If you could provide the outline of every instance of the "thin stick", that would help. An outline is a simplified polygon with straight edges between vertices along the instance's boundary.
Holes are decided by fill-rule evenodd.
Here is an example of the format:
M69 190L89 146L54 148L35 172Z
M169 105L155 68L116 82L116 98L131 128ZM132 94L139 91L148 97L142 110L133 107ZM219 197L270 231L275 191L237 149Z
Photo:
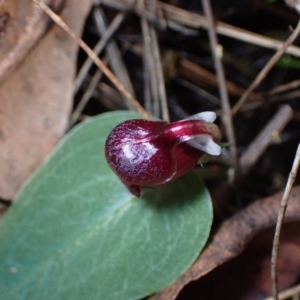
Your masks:
M201 97L211 102L215 105L217 105L219 106L221 102L220 99L213 95L207 92L207 91L192 83L183 79L179 78L178 80L179 84L191 90L197 94Z
M248 31L222 22L216 22L215 29L217 33L235 39L248 43L250 43L258 46L277 50L281 48L283 44L283 42ZM192 13L182 9L169 4L163 2L159 2L159 3L165 12L165 14L167 21L172 20L179 23L179 24L189 26L195 28L209 28L209 23L207 17L200 15L196 13ZM300 57L300 48L292 45L287 48L287 53L296 56ZM111 0L101 0L105 2L113 0Z
M141 19L141 25L143 36L143 55L145 64L145 68L149 71L149 76L150 98L151 102L147 104L151 104L151 111L153 115L159 118L160 114L159 95L156 77L155 70L155 66L153 54L152 40L150 34L150 25L148 21L143 17ZM144 8L145 5L144 0L140 0L139 2L139 6Z
M212 51L219 87L222 109L223 120L226 132L230 145L231 158L233 162L235 170L235 177L237 172L236 145L235 136L233 126L228 96L225 78L224 72L221 60L221 56L219 52L220 48L215 30L211 6L209 0L202 0L202 4L204 12L207 18L208 26L208 31L209 35L210 45Z
M299 79L277 86L274 88L270 90L265 93L266 96L271 96L276 94L285 92L286 91L298 88L300 85L300 81Z
M69 34L80 46L94 62L102 71L121 93L130 101L131 101L136 110L146 119L149 119L150 117L147 111L141 106L137 100L135 100L125 87L114 75L85 42L79 37L77 35L67 24L63 22L61 18L56 14L40 0L33 0L33 2L37 4L52 20Z
M169 121L169 116L166 93L162 67L157 35L154 26L143 17L142 16L141 21L144 43L144 62L146 63L146 67L149 71L150 86L152 94L153 102L153 110L155 117L160 117L160 111L162 120ZM157 6L156 0L151 0L148 4L149 8L153 13L157 11ZM139 7L145 8L145 4L143 0L139 0Z
M267 37L221 22L217 22L215 27L218 34L248 43L274 50L279 50L282 46L284 42L277 40ZM163 2L159 1L158 4L162 9L164 11L168 26L170 21L177 24L194 28L208 28L208 23L207 18L196 13L189 12L185 10ZM140 7L136 6L133 8L129 6L129 1L109 0L101 0L101 3L109 7L112 7L119 10L124 10L133 9L135 13L146 18L150 21L157 25L159 25L157 18L154 14ZM300 57L300 48L292 45L290 45L285 53Z
M181 76L195 84L200 85L203 83L209 84L211 86L218 86L216 74L206 69L186 58L180 58L178 62L178 71ZM245 91L245 89L226 79L225 81L227 88L229 94L240 97ZM249 98L251 97L251 100L256 101L261 100L262 97L256 94L252 93Z
M285 291L280 292L278 295L279 300L282 300L293 297L294 296L300 295L300 284L299 284L295 286L285 290ZM267 297L269 298L265 298L264 300L272 300L275 298L271 297Z
M278 253L279 245L280 232L281 230L284 217L287 206L288 199L294 182L295 181L300 161L300 143L299 143L291 171L289 175L288 179L282 199L280 208L278 214L274 237L272 250L271 265L271 272L272 292L274 300L278 300L277 273L276 269Z
M145 109L150 112L151 112L151 114L155 116L158 114L154 114L153 106L152 104L153 100L151 90L151 85L150 80L151 76L150 73L151 69L148 60L150 56L150 49L148 45L147 47L147 44L150 38L145 31L146 29L148 33L147 26L147 20L143 18L141 18L141 25L143 34L144 44L142 56L143 64L143 74L144 94L144 101Z
M93 95L98 101L100 103L106 107L110 110L122 110L126 109L126 107L122 98L119 92L115 89L112 86L100 81L97 86L97 87L94 91Z
M111 68L113 72L119 80L119 81L123 83L126 88L131 94L134 98L135 96L133 86L129 75L116 41L112 39L106 44L106 55L108 59ZM96 27L102 36L104 35L107 29L106 22L106 18L104 12L101 8L94 8L93 14L94 20ZM126 105L130 110L134 109L131 102L125 98Z
M154 28L150 26L150 34L152 42L152 49L153 57L155 65L155 69L157 84L160 103L162 115L162 119L168 122L170 118L168 109L166 93L162 67L161 60L161 56L159 50L158 41L156 32Z
M268 104L275 103L275 102L284 101L292 99L297 99L300 95L300 90L299 89L286 93L278 95L271 96L269 100L268 99Z
M233 108L232 111L232 115L235 115L247 99L250 94L254 91L267 75L271 70L275 64L286 51L288 47L292 44L299 34L300 32L300 21L299 21L296 28L280 49L276 52L260 72L253 82L252 83L240 98Z
M283 105L276 114L267 124L260 132L257 136L251 143L243 154L240 159L240 169L241 175L245 176L257 161L262 154L268 146L272 141L274 133L280 133L287 123L291 120L293 116L293 112L292 108L288 105Z
M159 49L158 40L155 28L150 24L150 35L152 43L151 44L154 63L154 67L156 75L157 84L160 103L162 115L162 119L169 122L170 117L169 115L167 101L165 86L161 61L161 57ZM153 12L157 10L157 1L155 0L151 0L150 3L150 8Z
M93 49L94 52L99 56L102 51L103 51L109 40L125 19L125 13L119 13L113 20L101 38L97 43ZM75 80L74 87L75 94L78 91L83 82L86 77L87 74L93 63L93 60L89 57L88 57L80 69Z
M69 129L76 123L80 116L89 99L90 99L93 94L96 87L101 78L103 73L102 72L100 69L98 69L93 76L93 77L89 83L88 86L85 91L78 104L76 108L72 114L71 119L69 123L68 129Z

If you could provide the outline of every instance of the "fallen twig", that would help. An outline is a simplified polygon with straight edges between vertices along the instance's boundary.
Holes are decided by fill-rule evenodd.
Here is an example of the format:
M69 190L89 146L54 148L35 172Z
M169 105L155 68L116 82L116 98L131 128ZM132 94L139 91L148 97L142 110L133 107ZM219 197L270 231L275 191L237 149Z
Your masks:
M282 197L281 204L278 214L275 231L272 250L271 265L271 274L272 288L272 292L274 300L278 300L277 273L276 267L277 265L277 260L279 245L280 232L281 230L287 207L288 200L292 189L293 184L296 178L300 162L300 143L299 143L291 171L289 175L288 179L284 193Z
M119 13L113 20L107 29L93 49L93 50L99 57L99 54L103 51L109 40L125 19L125 13ZM87 74L93 63L93 60L89 57L88 57L80 69L74 83L75 87L74 88L75 93L78 91L83 82L86 77Z
M33 0L53 21L67 32L80 46L88 55L94 62L102 71L122 94L131 101L135 108L145 119L149 119L150 117L147 111L141 106L137 100L135 100L125 87L115 76L99 58L93 50L79 37L77 35L67 24L62 21L60 17L56 14L40 0Z
M216 22L216 33L235 39L262 47L275 50L282 48L283 42L235 27L222 22ZM171 21L180 25L195 28L208 28L207 18L196 13L193 13L185 10L163 2L158 2L158 4L162 9L165 14L167 25L169 21ZM137 15L143 16L156 25L159 26L159 22L156 15L144 9L142 9L137 6L133 7L129 7L129 1L105 0L101 0L101 3L109 7L113 7L120 10L133 10ZM286 53L299 57L300 57L300 48L292 45L287 48Z
M149 74L150 84L153 103L153 112L156 117L160 117L160 111L163 120L168 121L170 119L168 110L166 93L160 54L157 35L155 29L151 23L144 18L142 18L141 21L142 29L144 40L144 61L146 65L146 69L149 70ZM156 0L149 1L150 8L153 13L157 10ZM143 8L146 6L143 0L139 1L139 5ZM149 104L150 100L148 99L147 103ZM147 94L147 98L149 97Z
M243 154L240 159L240 170L242 175L245 176L257 161L262 154L268 146L272 141L275 133L279 133L292 118L293 116L293 111L289 105L284 105L261 131L257 136L252 142L247 149Z
M290 90L298 88L300 85L300 81L299 79L280 85L279 85L272 89L267 92L266 95L269 96L275 95Z
M131 94L134 98L135 95L132 83L126 67L124 63L117 44L113 39L107 43L106 48L106 55L108 59L108 62L113 72L119 80L123 83L126 88ZM100 8L95 8L93 12L94 21L98 30L103 37L107 29L104 11ZM130 110L134 109L131 102L125 98L124 100L127 106Z
M279 293L278 296L279 300L282 300L293 297L294 296L300 295L300 284L299 284L295 286ZM268 297L263 300L274 300L274 298L272 297ZM298 299L297 297L296 299Z
M286 51L288 47L292 44L299 34L300 32L300 21L299 21L296 28L290 36L282 46L272 57L260 72L258 75L248 88L240 98L233 108L232 111L232 115L235 115L249 96L258 86L271 70L276 63L280 58Z
M202 4L204 12L207 18L208 26L209 39L216 71L218 83L222 109L222 116L228 140L230 144L230 151L231 159L234 165L235 174L232 179L234 179L238 171L237 158L236 143L231 114L229 101L226 84L224 71L221 59L221 47L218 42L217 36L214 27L214 22L211 7L209 0L202 0Z

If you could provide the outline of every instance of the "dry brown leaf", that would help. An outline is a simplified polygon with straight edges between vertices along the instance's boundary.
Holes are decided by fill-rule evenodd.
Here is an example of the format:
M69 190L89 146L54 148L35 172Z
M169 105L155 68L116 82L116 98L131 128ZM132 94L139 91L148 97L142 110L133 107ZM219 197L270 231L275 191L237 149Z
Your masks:
M177 299L180 300L190 299L213 300L250 300L254 299L258 300L262 300L271 295L270 265L272 242L274 235L274 226L259 233L247 246L247 247L240 255L218 267L198 280L190 283L181 291ZM300 226L300 222L285 224L282 229L277 264L278 284L279 290L284 290L294 285L297 281L299 275L300 263L300 238L299 234Z
M282 192L275 195L256 201L224 222L207 247L192 267L176 281L171 285L155 295L149 298L149 300L168 300L175 299L178 294L185 285L191 281L196 280L208 273L220 265L230 260L240 254L251 240L255 236L264 229L272 227L276 224L278 210L282 196ZM300 220L300 186L293 187L290 197L288 207L286 213L285 222L295 222Z
M41 163L52 150L64 133L67 123L72 104L73 88L73 81L76 67L77 45L61 28L54 26L30 53L26 58L4 82L0 87L0 167L1 171L0 178L0 197L6 199L12 199L23 182ZM80 34L87 14L92 4L92 0L87 1L67 1L62 13L62 18L72 28ZM44 22L48 22L48 17L43 15Z
M0 41L0 81L2 82L5 76L6 78L12 70L24 57L35 44L40 37L45 31L49 24L49 20L47 21L43 15L42 11L30 0L2 0L0 3L0 32L1 36ZM61 7L64 0L54 0L50 1L45 1L54 9L58 11Z

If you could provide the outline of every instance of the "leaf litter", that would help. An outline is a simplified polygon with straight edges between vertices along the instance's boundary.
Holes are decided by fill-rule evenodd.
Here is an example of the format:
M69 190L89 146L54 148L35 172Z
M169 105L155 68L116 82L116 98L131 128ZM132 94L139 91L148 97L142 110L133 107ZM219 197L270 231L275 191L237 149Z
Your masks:
M207 247L194 266L181 277L172 285L152 298L157 299L172 299L176 296L186 283L197 278L201 278L205 274L215 276L213 270L218 266L228 261L230 265L232 259L241 253L252 239L261 232L263 241L270 232L264 230L275 225L277 213L279 206L280 194L275 194L262 200L258 200L243 210L235 214L222 224ZM287 173L279 169L284 165L288 168L290 161L286 160L283 156L279 157L280 150L274 155L274 146L267 150L265 154L261 149L254 163L250 166L253 170L240 182L242 188L246 186L246 188L242 193L245 199L243 205L247 202L247 196L252 201L262 195L271 195L276 191L282 189L283 183L282 175ZM269 107L262 103L264 93L256 94L256 90L249 98L253 98L254 102L249 101L242 108L242 112L239 118L243 118L242 126L238 126L237 135L238 145L246 144L250 145L252 140L250 139L254 134L259 132L258 128L267 123L267 118L272 119L274 115L274 111L279 107L274 96L274 103L272 96L268 98L271 104ZM186 9L179 9L178 7L162 3L160 8L165 11L165 17L169 20L178 22L179 27L172 27L184 33L196 33L188 30L187 25L197 29L202 26L200 20L203 21L197 14L193 14ZM177 87L173 93L169 90L169 101L172 117L176 119L180 114L181 117L194 113L195 107L200 107L205 108L208 104L200 104L191 99L193 105L188 105L181 100L176 98ZM268 145L272 142L284 143L285 137L289 142L299 136L293 132L293 126L288 126L288 129L281 133L285 129L278 126L278 133L274 128L273 141L271 138L271 132L268 133L269 137ZM287 213L287 221L292 222L299 221L299 208L295 203L299 196L299 186L293 189ZM101 100L101 95L105 95L105 98L113 98L112 93L103 90L103 85L99 85L96 89L91 99L97 95L97 103L101 102L99 112L106 110L106 103L111 101ZM289 273L289 280L284 281L284 284L280 283L280 288L285 288L295 283L295 270L292 268L287 268L284 272ZM254 41L257 36L253 33L240 31L237 27L234 32L235 38L243 40L242 36L244 33L248 34L248 42ZM263 283L269 277L267 263L269 256L266 256L265 265L267 266L254 274L261 277ZM284 240L282 243L283 253L296 253L294 245L290 246ZM269 40L261 35L259 45L268 45L272 48L277 43L273 40ZM198 63L208 69L213 67L199 58L195 59L195 55L191 54L186 57L191 57ZM217 26L217 30L223 34L228 34L226 24L220 22ZM236 90L240 91L248 86L244 85L235 77ZM299 48L296 46L292 46L287 50L294 55L299 56ZM118 9L116 1L103 1L104 5ZM250 82L246 71L240 70L241 77L250 85ZM264 293L257 299L263 299L270 291L270 285L263 289ZM204 86L214 99L216 92L210 87ZM254 56L257 55L258 50L249 47L250 51ZM292 122L294 126L298 126L297 122L298 118L297 113ZM123 37L122 31L119 36L119 42L123 43L126 33ZM276 159L277 170L270 171L271 165L273 166ZM281 97L289 104L291 104L289 96L287 92L286 98ZM298 107L296 103L292 103L293 111L297 112ZM262 189L262 183L258 184L260 177L264 179L265 183ZM280 72L275 69L274 73L276 78L280 77ZM268 80L266 85L262 84L262 90L268 90ZM83 112L82 118L91 111L89 108ZM275 6L267 6L276 15ZM136 53L135 49L133 44L131 50L127 43L127 49ZM250 66L252 73L257 74L258 70ZM211 163L213 168L219 167L215 161ZM252 253L247 261L255 260ZM163 23L163 19L159 13L159 23ZM179 62L185 59L186 55L179 57ZM296 19L289 11L290 16L289 20ZM285 235L288 235L285 230L282 238L288 240ZM243 122L252 129L247 131ZM230 166L230 161L223 157L224 161L222 163L227 162ZM235 299L246 299L246 290L245 295ZM293 264L297 265L298 260L297 255ZM278 263L283 265L287 262L287 255L283 263ZM222 20L222 15L219 10L218 15ZM175 84L182 82L175 79ZM203 93L199 88L196 93ZM116 101L123 102L122 97ZM242 69L246 66L235 66ZM142 13L137 10L138 17ZM255 286L252 295L255 295ZM296 75L291 74L291 79ZM190 81L196 81L193 77ZM262 108L260 112L256 108ZM241 265L235 265L236 269ZM251 188L247 187L247 182L250 187L252 184ZM282 46L278 44L277 49ZM280 149L286 149L282 147L277 147ZM207 61L207 56L203 55ZM228 269L224 276L228 274ZM209 99L208 95L203 94ZM210 187L213 191L214 186ZM172 89L175 86L171 84ZM251 197L248 196L251 191ZM294 227L297 228L297 222ZM202 279L199 279L200 285ZM201 82L197 81L201 86ZM214 106L216 110L219 108ZM257 161L259 156L261 159ZM249 248L252 246L250 242ZM221 278L216 280L222 280L222 276ZM238 7L237 11L241 10ZM261 52L260 56L264 55ZM185 70L182 70L183 75ZM92 114L96 113L93 110ZM298 231L293 230L294 233ZM279 269L279 276L281 274ZM273 73L270 77L274 76ZM231 203L227 201L227 204ZM251 292L247 294L251 295Z

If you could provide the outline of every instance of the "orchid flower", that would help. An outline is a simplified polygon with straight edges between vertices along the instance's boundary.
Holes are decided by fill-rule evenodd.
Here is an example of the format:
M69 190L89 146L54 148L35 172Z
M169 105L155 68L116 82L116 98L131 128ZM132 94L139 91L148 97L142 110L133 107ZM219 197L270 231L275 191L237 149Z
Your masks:
M113 129L106 140L105 151L107 162L132 194L139 197L144 187L158 187L174 180L183 175L193 168L206 153L210 155L219 155L221 151L221 147L218 143L221 138L220 129L213 123L217 115L213 112L201 112L183 120L172 123L161 121L152 121L140 119L135 119L126 121L120 124Z

